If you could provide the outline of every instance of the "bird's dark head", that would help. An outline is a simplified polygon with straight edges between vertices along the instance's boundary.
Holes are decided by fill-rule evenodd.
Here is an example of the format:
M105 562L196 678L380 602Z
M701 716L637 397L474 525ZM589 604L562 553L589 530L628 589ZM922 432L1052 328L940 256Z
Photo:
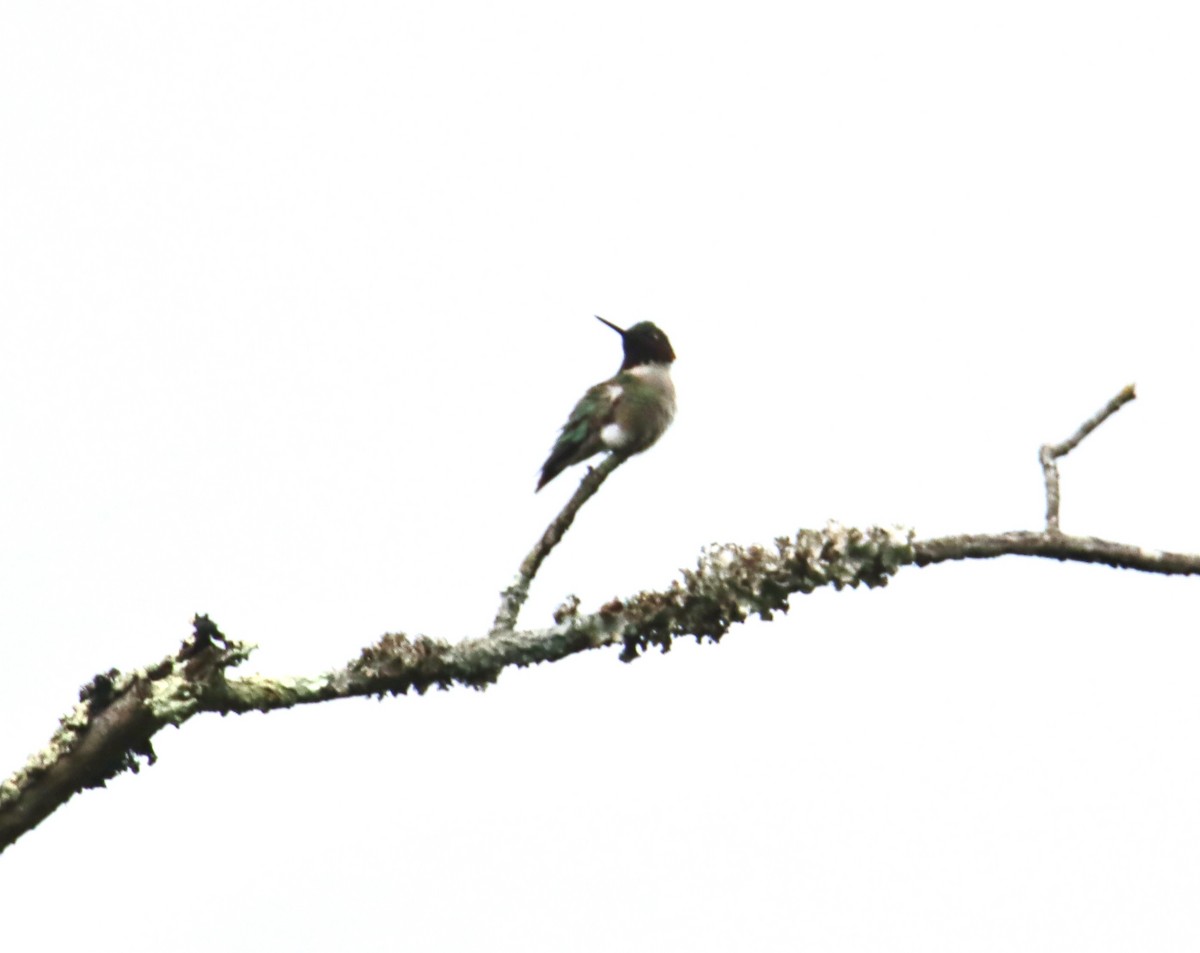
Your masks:
M651 322L640 322L627 329L623 329L597 315L597 319L622 335L624 350L624 359L622 370L650 363L669 364L675 360L676 356L665 333Z

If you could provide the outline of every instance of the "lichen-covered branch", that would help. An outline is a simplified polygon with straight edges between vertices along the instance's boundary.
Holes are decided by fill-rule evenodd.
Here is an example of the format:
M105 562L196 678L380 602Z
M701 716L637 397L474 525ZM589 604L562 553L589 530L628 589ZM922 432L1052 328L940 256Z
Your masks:
M196 617L193 634L176 653L151 666L128 674L113 670L98 676L81 690L79 704L62 720L50 743L0 786L0 852L80 791L153 760L152 736L167 725L180 725L198 713L264 711L357 696L395 694L461 685L483 690L507 668L550 662L593 648L620 644L622 660L631 661L653 645L666 652L678 636L717 641L734 625L754 615L766 620L789 609L791 597L825 586L883 586L903 565L927 566L954 560L1022 555L1168 574L1200 574L1200 554L1169 553L1088 537L1066 536L1057 529L1057 461L1135 395L1129 386L1065 442L1041 449L1047 484L1047 529L1041 532L962 535L915 541L911 531L899 528L801 530L793 537L780 537L770 546L717 545L708 549L667 588L613 600L589 614L579 614L579 599L571 596L555 614L555 627L515 632L516 619L539 567L572 523L577 511L624 459L613 454L585 476L579 488L524 561L512 586L506 590L494 626L486 636L453 643L422 636L387 634L344 667L309 678L228 677L227 673L247 658L252 647L227 639L207 617Z
M80 701L60 722L48 745L29 759L27 764L0 785L0 852L73 796L86 788L100 787L124 770L138 772L142 759L151 764L156 760L150 738L168 724L180 725L201 709L201 701L212 686L223 680L225 670L246 660L251 647L227 640L207 617L196 616L193 634L176 653L152 666L127 674L113 669L97 676L80 690Z
M108 672L82 689L79 704L65 717L50 743L0 786L0 851L81 790L100 785L124 770L137 770L141 759L153 761L152 736L168 724L178 726L199 712L267 711L340 698L425 691L459 684L481 689L494 682L505 668L553 661L596 647L621 644L623 658L630 660L651 644L667 650L673 638L686 635L717 640L734 624L754 613L764 618L788 608L789 596L824 586L883 585L896 568L912 559L911 534L900 530L855 530L832 526L823 531L802 531L794 538L780 538L773 547L720 546L705 552L694 567L664 592L643 592L624 600L614 600L589 616L567 611L553 628L522 632L493 632L484 637L453 643L421 636L386 635L343 668L314 677L273 679L259 676L228 678L227 671L245 660L251 648L226 638L208 618L197 617L193 636L175 653L152 666L130 673Z

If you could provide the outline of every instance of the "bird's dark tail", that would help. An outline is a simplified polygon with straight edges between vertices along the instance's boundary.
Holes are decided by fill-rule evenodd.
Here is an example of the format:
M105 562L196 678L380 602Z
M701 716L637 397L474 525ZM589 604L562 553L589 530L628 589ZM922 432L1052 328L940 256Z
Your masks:
M572 447L566 446L556 446L543 465L535 491L536 493L552 480L569 465Z

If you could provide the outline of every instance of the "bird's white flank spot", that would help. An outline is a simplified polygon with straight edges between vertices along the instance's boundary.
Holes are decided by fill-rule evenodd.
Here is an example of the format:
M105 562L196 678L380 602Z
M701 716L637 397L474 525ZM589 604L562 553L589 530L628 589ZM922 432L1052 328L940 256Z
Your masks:
M618 449L624 445L628 439L628 434L616 423L610 423L602 428L600 432L601 439L605 446L611 449Z

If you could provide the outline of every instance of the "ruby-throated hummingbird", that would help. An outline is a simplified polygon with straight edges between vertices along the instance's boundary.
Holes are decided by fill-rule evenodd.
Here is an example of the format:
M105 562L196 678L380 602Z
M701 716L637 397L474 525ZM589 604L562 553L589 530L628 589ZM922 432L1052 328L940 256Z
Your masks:
M675 356L667 336L652 322L641 322L625 330L596 315L597 319L623 336L624 361L615 376L589 389L572 411L541 470L537 491L568 466L581 462L606 449L627 456L645 451L658 440L672 421L675 411L675 393L669 370Z

